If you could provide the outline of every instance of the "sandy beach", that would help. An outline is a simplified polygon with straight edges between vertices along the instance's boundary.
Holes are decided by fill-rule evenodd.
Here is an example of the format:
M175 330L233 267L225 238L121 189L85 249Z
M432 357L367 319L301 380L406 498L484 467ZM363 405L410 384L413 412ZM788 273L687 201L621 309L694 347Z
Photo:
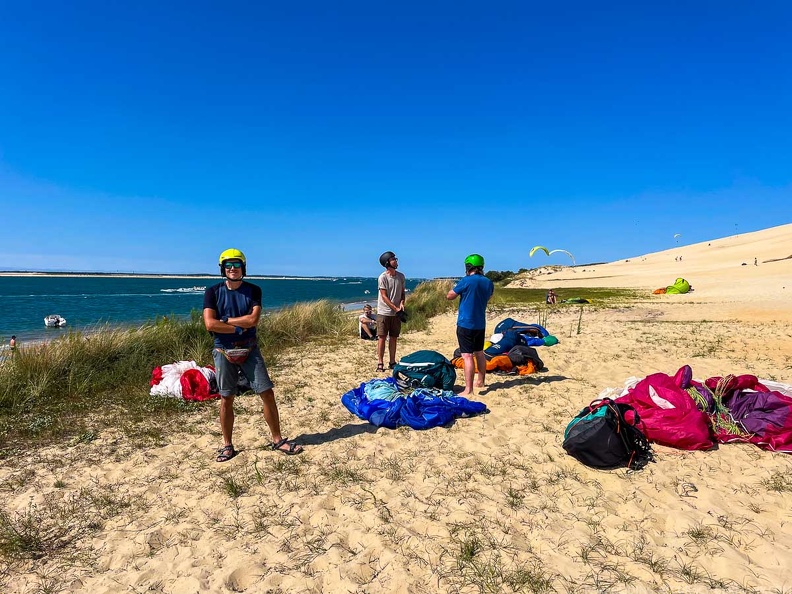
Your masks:
M687 363L699 379L733 372L792 384L792 224L599 265L539 270L511 285L585 294L585 287L635 287L646 294L636 302L612 306L565 306L549 308L546 326L561 342L539 351L547 370L527 377L490 375L475 399L486 403L490 413L427 431L377 429L351 415L339 402L342 394L375 376L375 345L351 337L343 349L315 344L297 350L271 369L285 434L306 446L304 455L289 458L266 449L267 433L257 396L239 397L234 441L242 453L226 464L213 462L220 441L215 401L189 426L143 448L132 448L121 435L103 431L94 441L41 449L3 460L0 476L4 509L14 514L51 500L91 502L104 527L79 541L69 561L30 561L4 576L3 592L193 592L787 592L792 591L792 458L747 444L723 445L712 451L685 451L654 445L656 461L639 472L592 470L568 456L561 447L565 427L578 411L605 390L658 371L672 374ZM430 348L450 357L456 346L454 315L435 317L429 331L402 335L399 355ZM505 317L536 323L538 308L500 310L490 307L487 332ZM685 277L695 289L687 295L652 295L651 290L672 284L677 277Z

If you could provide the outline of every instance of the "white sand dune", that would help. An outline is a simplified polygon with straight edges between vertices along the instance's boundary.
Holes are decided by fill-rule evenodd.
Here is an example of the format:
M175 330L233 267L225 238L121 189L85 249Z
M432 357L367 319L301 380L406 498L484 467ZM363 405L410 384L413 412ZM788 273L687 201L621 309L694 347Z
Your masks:
M75 544L86 556L63 562L55 555L13 566L3 579L5 592L43 591L50 584L74 592L636 592L780 592L792 590L792 458L743 444L726 445L710 452L687 452L655 445L656 462L640 472L590 470L566 455L560 444L568 421L605 388L621 386L626 378L692 365L696 378L743 372L792 384L792 335L789 327L792 260L766 261L792 255L792 224L609 264L571 269L519 281L531 287L578 288L606 286L646 288L646 298L623 306L597 307L561 306L550 309L546 325L561 342L540 352L548 370L529 377L491 376L476 398L487 403L491 413L428 431L376 429L349 414L338 401L344 392L375 375L374 345L351 338L344 347L315 345L300 349L272 370L285 431L307 446L302 457L288 458L265 449L266 432L255 397L239 398L235 440L242 454L224 465L212 461L219 442L215 402L189 427L141 449L132 449L124 436L104 433L91 443L48 448L5 459L0 470L4 509L14 515L33 502L93 498L103 514L102 528ZM456 346L453 315L435 318L429 331L402 336L399 353L431 348L450 356ZM540 307L502 310L493 305L488 313L488 330L507 315L534 323ZM651 295L651 289L670 284L681 275L696 287L688 296Z
M674 303L707 303L714 307L716 315L735 315L744 319L789 319L792 312L792 223L768 229L685 246L605 264L571 267L546 267L514 282L511 286L538 288L631 287L647 289L655 289L673 284L677 277L688 279L695 291L683 296L672 295L662 298Z

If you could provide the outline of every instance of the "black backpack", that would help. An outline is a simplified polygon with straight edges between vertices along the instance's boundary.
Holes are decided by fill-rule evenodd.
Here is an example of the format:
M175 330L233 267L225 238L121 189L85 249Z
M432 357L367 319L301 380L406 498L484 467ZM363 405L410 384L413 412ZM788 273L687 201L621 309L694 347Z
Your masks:
M600 469L612 469L625 466L631 470L640 470L649 462L654 460L652 449L643 432L638 428L641 422L637 412L632 406L606 399L596 400L583 410L570 422L565 431L562 447L572 456L587 466Z
M393 376L401 390L411 390L419 388L430 388L446 390L452 390L456 379L456 369L442 354L429 350L422 350L403 357L395 366L393 370Z

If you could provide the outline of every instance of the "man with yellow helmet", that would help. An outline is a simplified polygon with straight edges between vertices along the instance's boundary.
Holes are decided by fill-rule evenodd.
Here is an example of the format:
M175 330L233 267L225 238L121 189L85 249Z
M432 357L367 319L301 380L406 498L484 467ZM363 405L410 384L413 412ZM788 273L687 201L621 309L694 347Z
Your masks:
M274 396L273 385L257 343L256 330L261 315L262 291L260 287L243 280L246 273L246 259L244 253L237 249L227 249L220 254L219 265L223 281L206 289L203 307L203 318L206 328L214 337L213 356L221 401L220 408L220 423L225 445L218 451L217 462L226 462L237 454L232 441L234 418L233 402L237 391L238 377L240 370L250 383L251 387L262 399L264 417L272 436L271 448L289 455L300 454L304 449L281 435L279 415Z

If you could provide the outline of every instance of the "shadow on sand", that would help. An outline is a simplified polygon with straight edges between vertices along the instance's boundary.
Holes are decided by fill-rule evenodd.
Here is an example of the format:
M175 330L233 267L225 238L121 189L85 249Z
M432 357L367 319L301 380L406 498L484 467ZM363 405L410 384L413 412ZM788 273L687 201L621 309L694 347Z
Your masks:
M504 389L520 385L538 385L542 384L568 380L569 378L565 376L555 375L547 376L515 376L509 379L488 384L479 394L484 395L488 394L493 391L500 389ZM489 378L494 377L488 374Z
M367 422L363 422L358 424L347 424L341 427L333 428L321 433L304 434L297 437L293 440L302 445L320 445L366 433L376 433L379 428Z

